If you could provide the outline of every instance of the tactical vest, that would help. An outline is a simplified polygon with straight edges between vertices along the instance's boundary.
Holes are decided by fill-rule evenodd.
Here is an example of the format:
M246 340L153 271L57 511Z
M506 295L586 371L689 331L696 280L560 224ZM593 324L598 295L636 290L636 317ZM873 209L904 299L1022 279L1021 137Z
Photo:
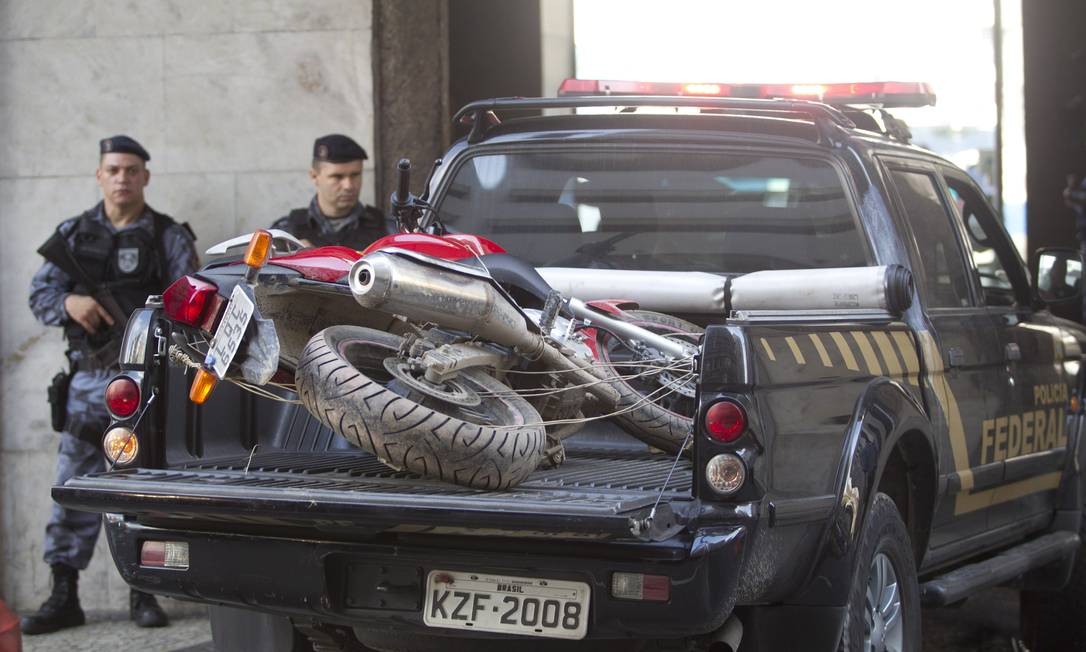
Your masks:
M361 250L376 240L388 234L384 218L375 208L365 206L356 224L328 233L322 233L319 226L304 207L290 212L287 219L290 233L297 238L307 240L316 246L339 245Z
M148 295L161 293L167 281L167 265L163 236L165 230L176 223L168 216L152 211L154 235L141 228L129 228L114 233L104 224L94 219L96 209L91 209L80 216L67 237L74 258L92 280L96 281L101 289L108 290L126 314L144 305ZM64 330L71 348L97 350L108 344L117 334L103 329L92 335L72 320ZM77 283L72 290L77 294L91 294L91 289Z

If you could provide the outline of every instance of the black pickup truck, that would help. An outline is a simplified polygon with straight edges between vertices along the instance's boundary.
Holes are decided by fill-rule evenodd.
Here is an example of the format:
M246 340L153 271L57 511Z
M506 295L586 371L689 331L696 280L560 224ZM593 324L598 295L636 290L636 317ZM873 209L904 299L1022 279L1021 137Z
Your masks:
M209 604L219 649L364 649L391 650L518 649L920 650L920 605L953 605L980 589L1005 584L1023 589L1023 628L1034 649L1083 649L1085 576L1080 567L1083 353L1086 330L1051 314L1045 304L1076 300L1082 264L1070 250L1041 251L1030 275L984 194L962 170L909 142L907 128L883 109L932 100L924 86L826 87L820 103L785 97L761 87L699 87L718 96L660 96L623 94L622 84L574 81L558 99L496 99L469 104L455 118L471 130L445 154L428 182L429 200L447 229L488 236L539 268L703 272L730 282L759 271L902 266L915 281L904 301L874 309L859 296L832 288L833 306L806 307L803 282L794 288L795 305L678 315L706 328L698 355L695 430L686 455L664 454L600 420L567 441L564 464L537 471L515 489L487 491L446 484L391 469L334 434L278 388L264 398L226 384L202 407L187 401L190 372L167 366L168 321L154 300L130 320L123 372L141 387L140 452L133 462L53 488L54 499L68 507L103 512L113 557L124 579L141 590ZM726 492L706 469L736 456L741 463ZM557 107L576 113L539 115Z

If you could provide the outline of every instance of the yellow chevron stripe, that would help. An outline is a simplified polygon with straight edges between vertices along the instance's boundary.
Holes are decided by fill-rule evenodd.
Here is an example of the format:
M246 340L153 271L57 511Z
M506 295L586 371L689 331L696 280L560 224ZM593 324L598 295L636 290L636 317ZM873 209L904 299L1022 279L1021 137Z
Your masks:
M763 347L770 361L776 361L776 357L768 342L766 338L760 338Z
M858 331L851 331L851 334L856 343L867 366L869 371L873 375L882 375L882 370L871 344L865 333Z
M920 367L913 341L907 332L896 331L892 333L899 352L905 364L908 375L908 379L911 384L919 386L919 375Z
M785 340L791 350L797 364L802 365L806 364L805 358L794 337L789 336L784 338Z
M845 362L846 368L853 371L859 371L859 366L848 342L840 332L831 332L830 335L835 343Z
M890 339L886 333L881 331L876 331L871 334L887 367L889 375L894 378L903 379L904 374Z
M810 332L809 337L819 356L822 364L825 367L832 368L832 363L827 350L818 334Z

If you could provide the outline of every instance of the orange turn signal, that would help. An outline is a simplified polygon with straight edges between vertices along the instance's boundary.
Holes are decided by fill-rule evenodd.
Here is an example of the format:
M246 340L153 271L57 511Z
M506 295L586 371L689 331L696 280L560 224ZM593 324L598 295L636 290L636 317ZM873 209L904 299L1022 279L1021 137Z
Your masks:
M190 401L201 406L210 395L216 384L218 379L214 372L201 367L197 371L190 388L189 397Z
M267 261L271 250L272 236L270 232L265 230L257 230L252 236L244 257L243 262L248 266L254 268L261 268Z

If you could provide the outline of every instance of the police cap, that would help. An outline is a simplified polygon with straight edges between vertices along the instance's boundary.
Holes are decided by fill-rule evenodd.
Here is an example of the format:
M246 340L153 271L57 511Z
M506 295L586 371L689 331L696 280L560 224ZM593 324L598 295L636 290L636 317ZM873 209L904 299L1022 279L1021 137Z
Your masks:
M349 137L341 134L330 134L316 139L314 143L313 154L313 159L325 162L338 163L368 159L367 153L359 144Z
M127 153L137 155L146 162L150 160L150 154L136 140L125 135L117 135L100 140L100 154L103 155L109 153Z

